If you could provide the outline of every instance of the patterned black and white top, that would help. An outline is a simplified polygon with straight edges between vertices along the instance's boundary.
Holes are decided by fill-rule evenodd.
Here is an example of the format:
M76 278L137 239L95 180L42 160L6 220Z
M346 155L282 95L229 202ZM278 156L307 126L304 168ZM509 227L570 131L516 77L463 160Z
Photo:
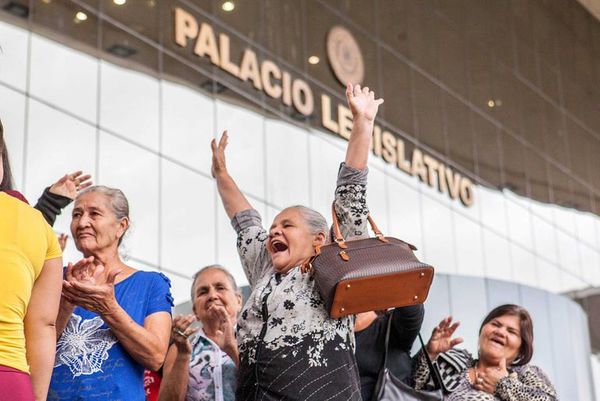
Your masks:
M557 393L547 377L541 369L534 365L514 366L508 368L509 375L499 380L497 384L495 393L491 394L477 390L473 387L468 374L468 369L475 366L476 361L468 351L459 349L451 349L450 351L440 354L435 362L445 387L448 392L443 399L449 401L558 401ZM430 389L435 388L423 351L420 351L414 358L412 378L413 377L415 388L420 389L426 388Z
M330 318L311 274L301 272L299 265L284 274L275 271L266 249L267 231L262 227L260 215L254 210L246 210L235 215L231 222L238 234L237 245L243 267L248 278L252 292L238 320L238 341L240 352L240 365L236 397L237 401L256 400L313 400L317 401L334 400L360 400L360 381L354 355L354 316L335 319ZM342 232L346 238L367 235L367 221L366 188L367 170L357 170L341 164L335 195L335 205Z

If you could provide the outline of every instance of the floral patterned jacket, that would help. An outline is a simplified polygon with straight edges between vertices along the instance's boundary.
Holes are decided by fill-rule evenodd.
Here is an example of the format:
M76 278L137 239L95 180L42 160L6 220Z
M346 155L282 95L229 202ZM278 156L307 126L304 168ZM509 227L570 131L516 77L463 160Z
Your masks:
M243 267L253 290L238 320L238 340L241 358L236 399L241 400L263 399L268 400L360 400L360 383L354 355L354 318L350 316L338 319L330 319L311 273L304 273L297 267L284 274L275 272L266 249L267 231L263 228L259 214L254 209L237 213L231 221L238 235L237 245ZM367 235L366 179L368 170L357 170L342 164L339 171L335 199L335 207L343 234L347 238Z

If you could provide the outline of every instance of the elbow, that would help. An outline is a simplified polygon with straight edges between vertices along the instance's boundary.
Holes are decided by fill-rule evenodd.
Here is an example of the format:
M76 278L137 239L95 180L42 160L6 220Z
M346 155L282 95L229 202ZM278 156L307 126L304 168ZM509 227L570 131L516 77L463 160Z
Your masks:
M148 359L145 365L146 368L154 372L158 371L163 365L166 357L165 353L160 352L157 352Z

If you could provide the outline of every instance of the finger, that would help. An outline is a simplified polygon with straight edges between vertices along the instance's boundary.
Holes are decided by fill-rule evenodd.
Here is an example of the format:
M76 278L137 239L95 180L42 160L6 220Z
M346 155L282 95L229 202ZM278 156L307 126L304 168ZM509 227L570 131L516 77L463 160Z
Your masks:
M228 133L226 129L225 131L223 131L221 138L219 142L219 148L220 150L224 151L227 145L228 137Z
M70 179L73 180L77 179L83 172L82 170L79 170L70 174L69 175Z
M450 335L453 334L455 330L459 327L460 323L461 322L456 322L452 324L448 329Z
M78 186L77 190L80 191L84 189L93 185L93 182L89 181L91 182L86 182Z
M73 265L70 261L67 265L67 267L65 273L65 278L70 281L71 280L73 279Z
M505 371L507 369L506 365L507 365L506 361L506 357L502 357L501 361L500 359L500 364L499 366L502 371Z
M369 91L370 93L369 87L366 86L362 88L362 90L363 94L368 95Z
M375 99L375 93L372 91L370 91L369 94L369 98L374 101Z
M384 99L380 98L380 99L375 100L375 105L379 106L380 105L384 103Z
M348 82L346 85L346 89L345 93L348 101L353 97L353 88L352 84Z
M216 139L213 138L211 141L211 148L213 153L213 157L216 152L217 148Z
M56 184L62 184L68 180L69 179L69 175L65 175L59 179Z
M459 337L458 338L452 339L450 343L450 347L454 347L459 344L463 343L463 338Z
M361 92L361 88L358 84L354 86L354 96L359 96Z
M80 183L82 183L91 179L91 175L89 174L87 174L82 176L76 179Z

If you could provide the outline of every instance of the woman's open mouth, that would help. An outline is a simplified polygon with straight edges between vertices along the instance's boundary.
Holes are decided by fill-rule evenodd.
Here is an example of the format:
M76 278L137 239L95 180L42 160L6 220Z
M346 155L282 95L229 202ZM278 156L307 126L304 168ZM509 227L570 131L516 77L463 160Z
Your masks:
M283 242L279 240L273 240L271 241L271 245L272 253L275 254L281 252L287 251L288 249L288 245Z

